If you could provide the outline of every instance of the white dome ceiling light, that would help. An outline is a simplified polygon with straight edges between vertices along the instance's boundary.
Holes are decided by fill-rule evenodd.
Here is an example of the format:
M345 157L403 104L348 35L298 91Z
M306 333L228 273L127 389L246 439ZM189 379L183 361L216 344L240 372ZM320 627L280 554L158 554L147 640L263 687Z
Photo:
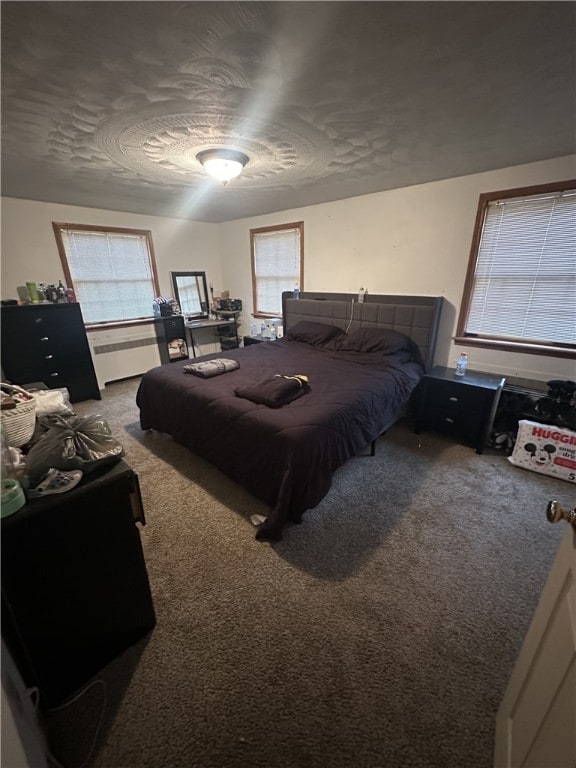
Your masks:
M195 157L202 165L207 174L216 179L225 185L231 180L239 176L249 160L247 155L239 151L226 148L215 148L199 152Z

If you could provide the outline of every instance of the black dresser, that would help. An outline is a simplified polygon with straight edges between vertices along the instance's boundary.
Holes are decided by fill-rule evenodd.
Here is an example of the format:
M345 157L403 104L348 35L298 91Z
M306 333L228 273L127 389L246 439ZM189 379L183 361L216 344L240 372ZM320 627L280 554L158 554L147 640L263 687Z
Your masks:
M62 304L43 304L19 306L3 306L1 312L1 361L4 375L9 382L16 384L43 382L49 389L67 387L72 403L90 399L101 399L97 380L79 303Z

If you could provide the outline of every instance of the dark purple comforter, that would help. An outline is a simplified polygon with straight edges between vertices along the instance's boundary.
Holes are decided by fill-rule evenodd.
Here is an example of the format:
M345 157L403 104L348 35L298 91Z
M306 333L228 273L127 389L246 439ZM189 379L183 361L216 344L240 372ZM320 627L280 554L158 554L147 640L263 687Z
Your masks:
M270 514L256 536L261 539L279 540L286 522L299 520L304 511L317 505L330 489L333 471L363 450L402 414L404 406L422 374L422 367L405 352L390 355L332 351L301 342L283 339L202 357L206 360L218 357L236 359L240 365L238 369L207 380L183 372L184 363L170 363L150 370L143 376L137 395L142 429L153 429L170 434L177 441L213 464L270 506ZM253 383L276 374L306 374L309 378L310 392L280 408L271 408L234 395L234 390L240 386Z

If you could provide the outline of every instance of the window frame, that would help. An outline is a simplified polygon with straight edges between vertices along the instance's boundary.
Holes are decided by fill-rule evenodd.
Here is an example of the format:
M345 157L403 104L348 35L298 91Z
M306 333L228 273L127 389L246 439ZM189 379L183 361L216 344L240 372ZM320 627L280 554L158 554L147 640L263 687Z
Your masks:
M62 231L67 229L88 232L125 234L141 236L145 238L150 262L152 281L155 296L160 296L160 290L151 230L131 228L56 222L52 222L58 250L67 285L74 289L74 283L70 269L62 236ZM150 316L114 321L104 321L85 323L86 327L93 330L99 328L124 327L147 324L154 321L152 307Z
M300 262L299 283L300 291L303 291L304 271L304 221L298 221L285 224L254 228L250 228L250 245L252 283L253 317L273 318L282 316L282 310L278 313L270 313L259 311L257 304L257 282L255 266L255 236L266 233L277 232L293 229L298 229L300 234Z
M571 189L576 189L575 179L480 194L478 205L467 271L465 280L455 336L452 338L455 344L488 349L573 359L576 359L576 346L568 345L560 342L551 344L525 341L515 338L498 337L471 334L466 330L469 314L481 239L488 205L495 200L523 197L528 197Z

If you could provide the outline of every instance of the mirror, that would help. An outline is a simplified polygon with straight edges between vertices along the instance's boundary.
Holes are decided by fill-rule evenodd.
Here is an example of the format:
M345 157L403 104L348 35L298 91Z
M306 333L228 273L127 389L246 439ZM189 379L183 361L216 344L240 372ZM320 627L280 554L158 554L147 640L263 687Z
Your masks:
M174 296L180 307L181 313L185 316L197 318L207 318L209 314L208 292L205 272L196 271L189 271L185 272L171 272Z

